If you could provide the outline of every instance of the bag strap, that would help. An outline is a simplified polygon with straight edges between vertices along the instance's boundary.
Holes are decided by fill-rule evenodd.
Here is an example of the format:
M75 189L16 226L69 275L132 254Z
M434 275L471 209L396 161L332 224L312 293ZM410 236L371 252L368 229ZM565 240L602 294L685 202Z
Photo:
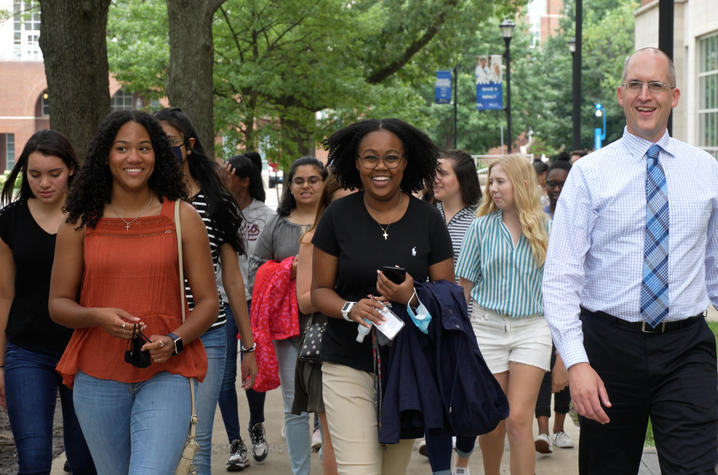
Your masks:
M176 231L178 255L179 271L179 281L181 300L182 322L184 322L186 318L185 301L185 291L183 265L183 257L181 233L181 223L179 210L180 208L180 201L179 199L175 201L174 216Z
M182 323L186 320L184 275L183 268L183 257L181 233L180 206L181 199L175 200L174 213L174 217L176 230L179 268L179 283L181 299ZM189 378L191 397L191 419L189 436L194 438L196 433L197 417L195 405L195 399L194 378Z

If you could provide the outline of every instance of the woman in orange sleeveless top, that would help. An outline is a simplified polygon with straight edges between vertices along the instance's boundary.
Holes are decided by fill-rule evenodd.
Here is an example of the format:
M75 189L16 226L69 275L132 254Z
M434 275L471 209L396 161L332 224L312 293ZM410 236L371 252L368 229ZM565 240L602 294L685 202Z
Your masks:
M219 306L205 227L196 211L186 202L179 203L184 266L196 303L183 324L173 203L185 195L180 170L160 125L145 112L124 111L111 114L102 124L70 190L66 206L69 217L58 233L49 298L50 315L55 322L76 329L57 367L66 385L74 386L73 397L78 419L100 474L174 474L188 431L191 408L189 378L203 379L207 368L206 354L198 338L214 320ZM139 368L125 361L125 354L136 328L150 339L141 348L149 358L149 366Z

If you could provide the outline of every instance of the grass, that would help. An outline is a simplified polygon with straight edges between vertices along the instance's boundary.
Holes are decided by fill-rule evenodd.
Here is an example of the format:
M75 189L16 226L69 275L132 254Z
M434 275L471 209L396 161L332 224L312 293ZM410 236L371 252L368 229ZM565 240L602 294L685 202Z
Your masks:
M711 321L707 322L707 323L709 327L716 337L716 347L718 353L718 322Z
M655 443L652 428L651 422L649 419L646 437L644 444L651 447L655 446ZM718 322L714 322L708 321L710 322L706 322L713 333L716 337L716 349L718 354Z

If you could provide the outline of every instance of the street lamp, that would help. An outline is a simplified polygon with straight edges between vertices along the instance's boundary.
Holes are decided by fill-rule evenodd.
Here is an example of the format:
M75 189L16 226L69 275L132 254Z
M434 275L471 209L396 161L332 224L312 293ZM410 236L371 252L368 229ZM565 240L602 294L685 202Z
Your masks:
M603 109L602 104L596 103L594 107L595 109L595 116L599 118L603 117L603 128L597 127L594 130L594 149L599 150L602 146L602 142L606 137L606 118L605 113Z
M573 150L577 150L580 146L580 67L577 63L576 52L577 49L576 38L572 37L568 41L569 50L572 57L572 111L573 133L572 146Z
M515 28L515 22L505 18L499 26L500 26L502 36L505 42L506 73L507 85L506 105L507 123L507 133L508 153L511 153L512 140L511 121L511 100L510 77L510 44L514 28Z

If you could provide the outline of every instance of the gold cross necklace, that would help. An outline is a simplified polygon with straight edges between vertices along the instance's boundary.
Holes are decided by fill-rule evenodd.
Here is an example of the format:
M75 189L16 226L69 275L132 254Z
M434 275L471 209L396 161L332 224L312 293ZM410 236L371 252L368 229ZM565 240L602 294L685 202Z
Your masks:
M113 207L111 203L108 203L109 206L117 216L125 225L126 231L129 231L130 225L134 223L150 206L153 198L152 194L150 194L150 198L145 207L141 210L139 214L130 220L124 219L120 213Z

